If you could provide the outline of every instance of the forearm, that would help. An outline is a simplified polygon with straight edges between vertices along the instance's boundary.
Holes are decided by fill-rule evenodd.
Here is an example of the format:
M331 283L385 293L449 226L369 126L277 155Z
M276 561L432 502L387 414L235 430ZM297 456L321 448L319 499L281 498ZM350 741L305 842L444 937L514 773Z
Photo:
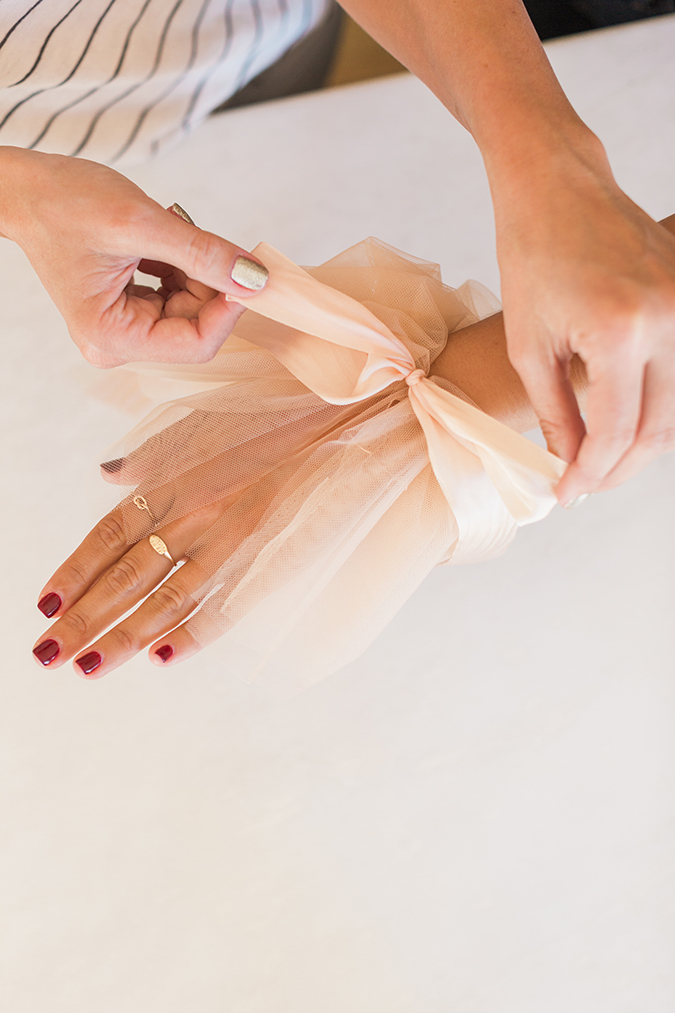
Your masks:
M54 155L13 146L0 145L0 237L12 239L21 245L22 236L40 217L39 207L48 202L55 206L58 202L59 186L58 175L60 168L72 160L60 155Z
M25 209L26 193L30 192L30 181L31 166L44 155L16 147L0 145L0 238L13 238L17 227L17 220L21 210ZM27 182L29 188L26 192Z
M567 144L597 153L602 148L574 111L555 76L521 0L343 0L342 5L364 28L436 94L452 114L472 133L481 150L490 176L518 173L521 165L527 172L533 158L564 149Z
M11 212L11 205L19 198L15 192L14 177L14 170L15 162L14 153L15 149L7 146L0 146L0 238L7 238L8 227L7 223Z
M502 313L498 313L452 334L444 350L432 364L428 375L441 377L453 383L469 397L486 413L520 433L526 432L538 427L538 420L518 375L508 359ZM586 386L586 374L582 361L575 357L571 362L570 375L578 401L583 411Z

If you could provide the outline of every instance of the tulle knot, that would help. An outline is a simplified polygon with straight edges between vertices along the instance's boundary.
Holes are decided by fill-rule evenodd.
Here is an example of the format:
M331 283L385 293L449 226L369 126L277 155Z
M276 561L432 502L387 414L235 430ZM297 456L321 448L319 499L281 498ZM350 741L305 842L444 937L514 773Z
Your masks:
M406 383L410 386L417 384L420 380L426 376L424 370L420 369L415 369L405 377Z

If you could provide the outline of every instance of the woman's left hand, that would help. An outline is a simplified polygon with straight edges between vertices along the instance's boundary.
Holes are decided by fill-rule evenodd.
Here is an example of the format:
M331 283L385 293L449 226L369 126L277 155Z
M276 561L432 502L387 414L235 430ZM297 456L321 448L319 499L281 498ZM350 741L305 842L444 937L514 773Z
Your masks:
M199 593L209 576L193 559L174 570L173 563L153 548L147 535L154 531L162 540L175 562L183 560L187 548L214 526L233 501L230 496L155 528L150 518L167 515L177 492L173 483L145 497L151 514L130 504L121 505L103 518L49 580L42 593L39 607L48 617L59 615L49 632L39 640L32 652L40 663L55 670L74 657L77 674L97 678L112 671L173 629L170 647L157 643L149 658L156 664L185 659L202 648L182 625L196 607ZM142 602L139 608L119 623L122 616Z
M105 479L113 483L138 488L94 527L74 553L59 567L41 591L38 608L55 623L33 649L38 662L55 670L74 657L76 673L96 678L109 673L150 645L149 658L155 664L176 663L193 655L223 634L223 623L214 624L204 611L195 610L211 590L213 604L223 604L231 589L212 590L219 569L249 537L286 480L303 463L303 427L281 425L273 432L257 432L252 424L250 437L205 460L219 441L212 415L205 411L203 420L191 415L154 436L127 457L101 465ZM239 614L254 606L271 581L267 580L262 589L254 580L238 598ZM330 430L345 408L326 404L319 407L314 417ZM177 567L151 545L150 534L160 537ZM174 479L163 480L175 465L186 469ZM188 468L189 460L204 461Z
M196 609L212 588L215 574L253 530L276 491L274 476L256 484L253 502L246 501L246 489L227 493L208 504L185 512L185 502L195 488L203 488L203 466L143 495L140 507L131 496L107 515L92 530L73 554L60 566L44 587L38 607L56 622L32 650L41 665L56 669L74 657L77 674L97 679L119 667L151 644L149 659L157 665L180 662L193 655L221 635L224 629L211 623L208 616ZM244 610L255 605L259 591L255 586L240 604ZM225 598L228 592L217 588L213 599ZM176 517L175 504L181 503L180 516ZM241 497L244 502L232 512Z

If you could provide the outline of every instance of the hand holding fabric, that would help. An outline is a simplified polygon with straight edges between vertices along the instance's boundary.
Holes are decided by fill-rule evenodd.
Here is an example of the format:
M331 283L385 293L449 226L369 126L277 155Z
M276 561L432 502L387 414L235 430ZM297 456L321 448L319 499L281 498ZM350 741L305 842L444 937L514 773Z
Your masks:
M206 362L214 356L243 311L243 306L226 302L225 294L233 294L243 300L263 285L267 273L262 265L253 264L249 253L221 238L194 227L161 207L128 179L111 169L92 161L0 146L0 232L22 247L66 322L72 338L90 363L105 368L128 362ZM133 284L136 269L163 279L159 290Z
M615 182L602 142L580 119L561 88L521 0L452 0L341 0L348 11L383 46L419 77L473 136L485 161L494 207L508 349L553 452L570 464L556 492L560 503L618 485L675 443L675 241L630 200ZM568 379L569 362L575 353L585 361L589 377L587 417L584 425ZM612 97L618 107L622 99L619 91Z
M264 243L256 251L270 266L270 279L217 357L209 375L223 385L162 406L133 433L120 458L106 465L106 475L119 483L135 482L134 492L100 524L44 589L63 601L50 639L39 644L36 653L57 649L49 664L60 665L143 597L168 571L168 561L154 553L146 535L154 529L175 560L184 554L189 560L135 612L75 660L86 674L105 674L155 639L150 656L158 663L180 661L223 634L227 669L295 688L334 671L362 652L435 564L488 558L506 548L518 526L544 516L556 504L552 490L564 467L561 461L482 412L432 367L451 333L497 308L494 299L474 282L454 292L441 284L438 269L370 240L308 274ZM133 498L141 495L148 510L138 510ZM474 354L484 354L477 332ZM197 603L202 607L181 624Z
M658 225L617 187L602 151L585 160L563 160L559 168L547 161L538 183L529 179L526 190L511 181L507 187L493 186L508 354L523 382L551 450L570 464L556 492L561 504L581 494L611 489L640 471L659 454L675 448L675 242L675 218ZM575 353L585 362L589 382L586 420L584 425L569 380L569 364Z

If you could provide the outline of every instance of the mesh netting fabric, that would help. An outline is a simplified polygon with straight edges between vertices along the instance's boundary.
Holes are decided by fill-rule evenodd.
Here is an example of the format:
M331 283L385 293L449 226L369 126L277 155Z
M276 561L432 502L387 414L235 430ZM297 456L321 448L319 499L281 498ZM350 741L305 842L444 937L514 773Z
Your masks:
M219 504L217 520L185 552L204 576L187 629L202 646L217 639L224 668L248 680L257 678L290 692L332 673L362 653L436 564L486 558L504 550L519 525L546 515L555 501L551 489L563 470L559 460L485 415L446 379L426 375L452 332L498 310L496 300L476 282L453 290L442 284L438 267L401 253L371 238L316 269L303 271L264 243L254 251L271 272L266 288L245 302L248 310L211 364L162 371L198 388L194 393L160 406L131 433L120 450L125 462L123 480L134 488L121 504L130 544L149 533L147 514L133 507L133 496L142 495L151 506L157 529L208 504Z

